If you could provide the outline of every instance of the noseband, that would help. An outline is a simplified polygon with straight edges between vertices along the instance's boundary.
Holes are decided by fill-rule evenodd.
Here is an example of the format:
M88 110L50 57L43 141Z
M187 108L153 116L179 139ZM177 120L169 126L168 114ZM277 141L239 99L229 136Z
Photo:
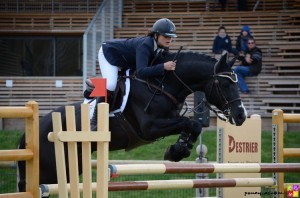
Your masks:
M210 104L206 101L205 102L206 106L216 114L218 118L219 118L224 121L228 121L231 115L230 112L230 104L236 101L241 101L241 98L239 97L230 101L227 100L220 86L219 79L217 78L226 78L230 80L231 82L236 83L238 82L236 74L233 72L220 72L222 73L214 74L213 77L208 97L208 100L211 96L211 94L214 86L216 87L219 100L223 103L221 107L220 111L213 109ZM225 118L222 116L219 114L223 114L225 117Z

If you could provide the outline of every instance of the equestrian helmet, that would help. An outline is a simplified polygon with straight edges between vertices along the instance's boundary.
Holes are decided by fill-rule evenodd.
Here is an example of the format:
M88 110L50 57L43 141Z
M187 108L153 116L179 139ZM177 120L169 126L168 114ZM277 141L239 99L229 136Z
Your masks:
M166 18L163 18L158 20L153 24L152 31L152 32L157 33L164 36L168 37L175 38L177 37L176 32L176 28L173 22L170 20Z

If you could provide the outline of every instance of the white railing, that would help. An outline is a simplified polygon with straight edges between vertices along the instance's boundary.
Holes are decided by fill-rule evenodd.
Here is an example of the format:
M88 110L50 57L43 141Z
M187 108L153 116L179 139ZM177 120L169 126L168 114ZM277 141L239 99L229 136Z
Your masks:
M97 54L102 42L113 38L114 32L114 27L121 27L122 19L123 0L104 0L101 6L98 10L92 21L87 29L84 34L83 39L83 90L85 90L85 84L84 82L86 78L96 75L96 67L98 62L97 58Z

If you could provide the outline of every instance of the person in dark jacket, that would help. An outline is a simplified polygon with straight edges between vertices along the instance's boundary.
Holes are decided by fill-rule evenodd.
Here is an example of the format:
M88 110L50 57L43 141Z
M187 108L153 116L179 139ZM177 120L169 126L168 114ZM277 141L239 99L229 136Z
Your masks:
M247 52L248 47L247 43L248 39L253 38L253 36L252 36L250 27L248 25L244 25L241 30L240 34L237 38L236 43L236 49L239 53L241 55L245 53L246 50Z
M141 37L132 38L124 39L114 39L103 43L99 51L98 58L102 77L107 79L107 83L108 97L109 99L109 94L113 94L115 90L117 82L119 68L132 69L137 71L137 77L144 79L159 76L163 76L165 72L171 70L175 70L176 62L170 61L162 63L156 65L152 65L152 61L157 54L169 49L173 38L177 37L176 32L176 28L172 21L166 18L163 18L156 21L153 25L152 29L147 36Z
M226 33L226 29L224 26L220 26L218 29L218 34L215 38L213 44L213 48L212 50L215 55L215 58L218 59L224 51L226 51L235 55L237 55L238 54L236 50L232 48L232 45L230 36Z
M262 66L262 51L257 47L256 46L255 41L252 37L251 39L249 39L247 43L248 45L248 49L245 54L244 56L240 56L239 59L241 61L241 65L235 67L233 70L237 75L238 79L238 84L241 92L244 93L249 93L249 89L245 81L244 82L244 77L249 76L256 76L261 72Z

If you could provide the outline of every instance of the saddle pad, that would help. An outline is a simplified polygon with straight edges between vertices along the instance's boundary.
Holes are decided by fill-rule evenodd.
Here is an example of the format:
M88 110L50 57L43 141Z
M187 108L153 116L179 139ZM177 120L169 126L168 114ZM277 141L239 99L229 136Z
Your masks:
M110 112L109 116L112 117L116 116L114 114L119 112L123 112L126 106L129 94L130 88L130 79L128 78L126 78L125 83L125 87L126 91L124 96L123 97L122 103L119 109L113 110L115 111ZM96 100L94 100L91 102L89 102L93 99L88 100L90 99L86 99L82 102L85 104L89 103L90 105L90 118L94 117L93 116L96 103ZM126 73L127 76L129 76L129 70L127 70Z

